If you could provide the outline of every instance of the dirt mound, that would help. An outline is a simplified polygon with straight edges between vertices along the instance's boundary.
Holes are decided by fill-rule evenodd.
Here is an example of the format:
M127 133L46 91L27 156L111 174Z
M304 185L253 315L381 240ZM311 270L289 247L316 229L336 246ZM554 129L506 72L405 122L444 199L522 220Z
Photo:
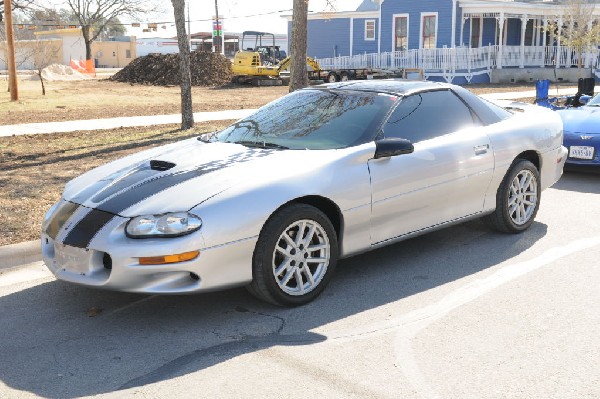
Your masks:
M134 60L128 65L109 79L122 82L147 84L161 86L180 85L179 60L179 54L152 54L146 56L140 57ZM231 63L229 59L220 54L209 52L192 52L190 57L191 59L191 77L193 86L221 86L231 82L232 75L231 68Z
M69 81L90 79L90 77L81 73L66 65L52 64L42 70L42 76L45 81ZM32 76L32 80L35 80L39 79L37 75Z

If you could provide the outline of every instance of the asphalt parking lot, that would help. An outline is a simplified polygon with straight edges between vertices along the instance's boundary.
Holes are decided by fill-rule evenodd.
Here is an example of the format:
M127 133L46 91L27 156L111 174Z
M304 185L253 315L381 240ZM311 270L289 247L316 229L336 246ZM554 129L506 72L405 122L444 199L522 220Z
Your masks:
M196 398L200 397L261 398L315 397L338 398L600 398L600 174L567 173L556 186L543 192L540 212L532 228L521 236L493 233L477 221L439 231L340 262L331 284L317 301L297 309L275 308L253 299L244 289L196 296L145 296L93 290L56 281L39 262L0 276L0 398L151 397Z

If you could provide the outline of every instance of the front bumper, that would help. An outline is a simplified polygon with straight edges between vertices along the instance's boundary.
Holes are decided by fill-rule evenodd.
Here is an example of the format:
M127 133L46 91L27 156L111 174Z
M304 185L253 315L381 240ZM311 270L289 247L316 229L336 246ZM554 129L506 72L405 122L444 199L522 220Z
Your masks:
M53 238L43 231L41 238L42 254L45 263L57 279L91 287L128 292L154 294L181 294L213 291L248 284L252 279L252 256L258 237L252 237L209 248L202 248L204 240L200 231L183 237L155 239L133 239L125 237L124 226L128 219L116 217L98 233L86 249L62 244L63 233ZM163 265L139 265L139 258L176 254L200 250L200 255L193 260Z

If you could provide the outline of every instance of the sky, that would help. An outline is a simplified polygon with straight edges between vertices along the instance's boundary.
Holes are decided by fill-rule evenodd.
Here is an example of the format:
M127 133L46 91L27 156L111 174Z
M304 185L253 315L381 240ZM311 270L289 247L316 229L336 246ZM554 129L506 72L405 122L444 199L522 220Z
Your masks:
M287 33L287 20L280 15L291 14L293 0L218 0L219 16L224 17L223 28L225 32L241 32L247 30L263 31L274 33ZM190 7L191 33L212 31L211 19L215 14L215 2L211 0L188 0ZM156 22L166 21L170 23L159 25L156 32L142 33L143 25L139 28L128 28L128 34L140 37L171 37L176 35L173 20L173 12L170 2L165 2L165 13L156 17ZM359 6L362 0L333 0L337 11L353 11ZM327 0L310 0L309 7L309 12L321 12L327 9ZM141 20L138 22L154 22Z

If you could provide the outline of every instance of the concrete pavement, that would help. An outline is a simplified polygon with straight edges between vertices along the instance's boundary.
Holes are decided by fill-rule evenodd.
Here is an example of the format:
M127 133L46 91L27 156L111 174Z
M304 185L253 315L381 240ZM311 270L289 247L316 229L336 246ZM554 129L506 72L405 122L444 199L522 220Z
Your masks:
M243 289L189 296L147 296L90 289L55 280L47 269L39 263L0 275L0 359L0 398L93 398L97 399L226 397L231 398L261 397L266 399L288 397L408 399L439 398L455 399L600 398L600 298L598 292L600 239L596 221L600 218L600 208L592 206L600 195L599 176L567 173L560 182L542 194L542 206L531 229L520 235L495 234L476 220L340 261L328 288L314 303L291 309L274 307L255 300Z

